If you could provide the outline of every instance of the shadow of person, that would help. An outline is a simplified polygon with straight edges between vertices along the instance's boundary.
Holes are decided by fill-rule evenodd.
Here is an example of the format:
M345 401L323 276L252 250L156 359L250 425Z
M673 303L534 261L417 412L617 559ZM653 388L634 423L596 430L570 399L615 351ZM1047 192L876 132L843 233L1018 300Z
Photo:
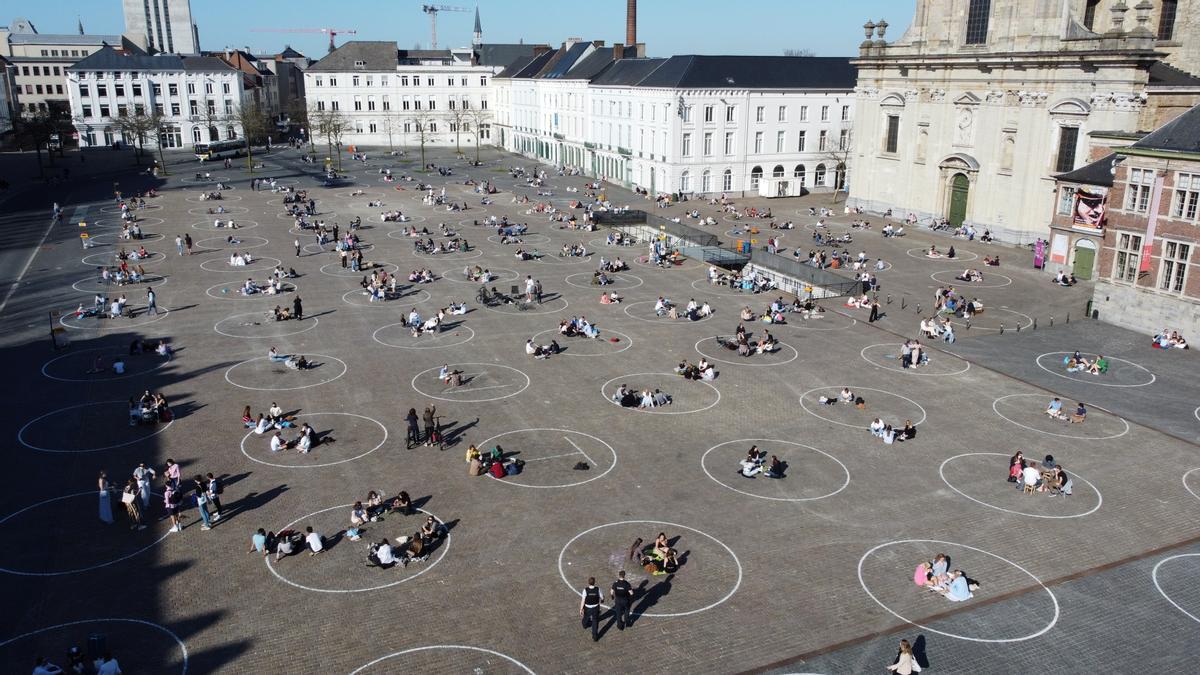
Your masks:
M674 573L666 576L663 580L650 587L639 599L637 605L631 613L630 625L638 621L643 614L653 607L664 597L671 592Z
M923 669L931 668L926 652L926 639L923 634L919 634L914 641L912 645L913 656L918 665Z

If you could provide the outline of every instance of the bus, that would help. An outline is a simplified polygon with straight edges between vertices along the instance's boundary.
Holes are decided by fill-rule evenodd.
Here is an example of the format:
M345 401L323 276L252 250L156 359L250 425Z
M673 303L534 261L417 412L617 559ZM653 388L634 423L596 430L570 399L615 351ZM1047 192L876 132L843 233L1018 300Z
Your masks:
M194 152L198 160L210 160L241 156L244 150L245 144L244 140L238 139L213 142L211 143L198 143L194 144Z

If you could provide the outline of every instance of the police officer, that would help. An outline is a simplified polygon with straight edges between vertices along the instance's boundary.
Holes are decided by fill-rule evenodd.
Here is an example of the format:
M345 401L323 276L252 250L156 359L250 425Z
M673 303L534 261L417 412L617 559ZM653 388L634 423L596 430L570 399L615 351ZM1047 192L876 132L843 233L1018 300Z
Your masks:
M583 629L591 628L593 641L599 641L599 623L600 607L603 600L603 592L596 586L595 577L589 577L587 585L582 594L579 612L582 619L582 625Z
M633 589L627 580L625 571L621 570L618 574L618 579L612 584L611 593L616 623L619 630L623 630L630 623L630 613L633 595Z

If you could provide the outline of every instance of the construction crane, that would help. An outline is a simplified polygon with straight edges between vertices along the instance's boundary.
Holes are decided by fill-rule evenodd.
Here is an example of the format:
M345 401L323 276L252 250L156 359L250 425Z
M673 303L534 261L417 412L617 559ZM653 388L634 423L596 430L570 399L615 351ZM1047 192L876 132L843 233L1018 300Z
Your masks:
M467 8L443 5L429 5L427 4L422 6L422 10L429 15L431 23L431 49L437 50L437 14L442 11L468 12L473 11Z
M339 34L347 34L351 35L356 34L357 30L349 29L323 28L252 28L252 32L302 33L324 33L329 35L329 44L328 51L332 53L335 49L335 36Z

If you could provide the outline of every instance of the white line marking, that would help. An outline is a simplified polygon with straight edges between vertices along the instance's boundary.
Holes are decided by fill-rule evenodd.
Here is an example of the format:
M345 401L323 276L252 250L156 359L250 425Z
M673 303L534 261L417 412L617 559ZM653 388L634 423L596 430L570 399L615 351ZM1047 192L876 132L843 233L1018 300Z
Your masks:
M31 252L26 262L21 271L10 287L0 305L0 315L2 315L9 301L33 262L37 254L41 249L53 228L54 222L52 219L50 223L46 228L38 244ZM78 206L72 211L72 215L68 218L64 219L64 223L77 222L86 217L88 207L84 206ZM83 213L81 217L80 212L81 208Z
M463 391L471 392L501 388L506 388L519 385L513 384L501 384L499 385L493 385L485 387L472 388L468 387ZM456 390L456 386L445 390L440 393L446 394Z
M525 462L532 461L537 461L558 458L573 456L577 454L583 454L579 452L572 452L544 457L532 458L524 460Z
M579 454L583 455L587 459L589 463L595 466L596 464L575 442L568 437L564 435L564 439L574 447L575 447Z

